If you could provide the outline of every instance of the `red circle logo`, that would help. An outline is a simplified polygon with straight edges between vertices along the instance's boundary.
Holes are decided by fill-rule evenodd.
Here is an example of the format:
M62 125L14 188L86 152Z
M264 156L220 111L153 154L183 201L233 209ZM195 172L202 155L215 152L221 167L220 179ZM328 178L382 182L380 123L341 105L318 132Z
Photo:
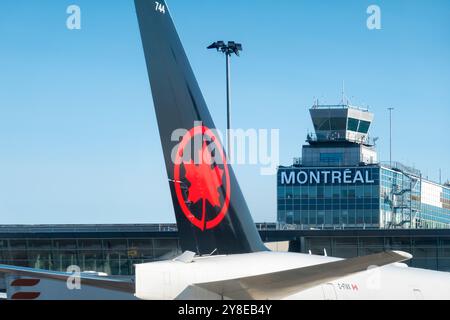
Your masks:
M212 229L218 226L223 220L228 212L230 200L230 176L226 157L220 141L214 133L208 128L204 126L193 127L184 137L177 148L174 171L175 188L177 199L182 210L187 219L195 226L203 231ZM192 148L192 141L195 149L196 139L201 139L201 147L197 146L198 151L194 149L187 162L185 158L187 147ZM213 152L220 157L221 161L219 165L213 158ZM198 157L193 156L194 151ZM210 147L214 147L212 151Z

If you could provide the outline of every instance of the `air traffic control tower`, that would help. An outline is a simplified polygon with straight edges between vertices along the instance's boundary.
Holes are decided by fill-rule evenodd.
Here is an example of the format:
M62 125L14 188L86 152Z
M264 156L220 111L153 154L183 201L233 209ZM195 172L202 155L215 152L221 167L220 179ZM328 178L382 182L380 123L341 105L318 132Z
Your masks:
M384 163L379 161L374 142L369 136L369 131L375 115L367 110L346 104L336 105L315 105L309 110L315 132L307 135L307 144L302 147L302 157L294 159L293 165L279 167L277 177L277 222L281 225L304 229L367 229L450 228L450 187L425 179L419 170L394 162Z
M311 116L315 131L315 134L308 134L307 141L309 145L303 147L302 158L302 164L306 166L351 166L363 164L372 164L377 163L377 154L373 144L371 144L368 134L374 115L367 110L365 110L347 105L326 105L322 106L316 105L310 109Z

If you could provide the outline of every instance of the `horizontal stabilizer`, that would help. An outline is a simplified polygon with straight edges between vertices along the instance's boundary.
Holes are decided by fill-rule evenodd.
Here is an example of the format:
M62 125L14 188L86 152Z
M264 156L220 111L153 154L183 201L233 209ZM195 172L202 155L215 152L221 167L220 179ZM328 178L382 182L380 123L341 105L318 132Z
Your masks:
M111 290L134 294L135 292L135 286L134 281L122 279L115 279L107 277L89 275L81 273L80 277L81 285L86 285L98 288ZM68 279L76 277L76 275L70 273L49 271L29 268L4 265L0 265L0 274L8 274L16 276L39 278L40 279L46 279L57 280L66 282Z
M380 267L391 264L409 260L413 257L410 254L398 251L391 251L372 255L333 262L279 272L230 280L198 284L196 286L226 298L237 300L276 300L283 299L297 293L328 282L368 270L369 267L374 266Z

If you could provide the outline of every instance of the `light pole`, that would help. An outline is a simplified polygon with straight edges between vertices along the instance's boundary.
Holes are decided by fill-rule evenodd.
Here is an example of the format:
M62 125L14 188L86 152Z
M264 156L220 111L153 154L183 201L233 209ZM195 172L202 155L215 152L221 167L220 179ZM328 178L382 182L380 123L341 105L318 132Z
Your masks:
M229 41L226 45L224 41L217 41L206 48L209 49L215 49L225 54L226 58L226 83L227 105L227 150L228 156L230 156L231 148L230 129L231 131L231 63L230 58L233 53L237 56L240 56L240 53L243 49L242 44L237 43L233 41Z
M394 108L390 107L392 108L388 108L389 112L390 122L390 165L392 169L392 111L396 109Z

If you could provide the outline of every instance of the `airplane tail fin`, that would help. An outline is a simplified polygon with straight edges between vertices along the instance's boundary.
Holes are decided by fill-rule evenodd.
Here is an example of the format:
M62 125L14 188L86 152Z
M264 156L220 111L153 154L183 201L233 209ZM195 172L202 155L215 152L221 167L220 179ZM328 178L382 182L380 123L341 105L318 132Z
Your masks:
M261 240L233 171L227 160L220 138L203 97L164 0L135 0L135 4L148 71L170 187L179 233L182 250L189 250L201 255L213 254L236 254L263 251L267 250Z

